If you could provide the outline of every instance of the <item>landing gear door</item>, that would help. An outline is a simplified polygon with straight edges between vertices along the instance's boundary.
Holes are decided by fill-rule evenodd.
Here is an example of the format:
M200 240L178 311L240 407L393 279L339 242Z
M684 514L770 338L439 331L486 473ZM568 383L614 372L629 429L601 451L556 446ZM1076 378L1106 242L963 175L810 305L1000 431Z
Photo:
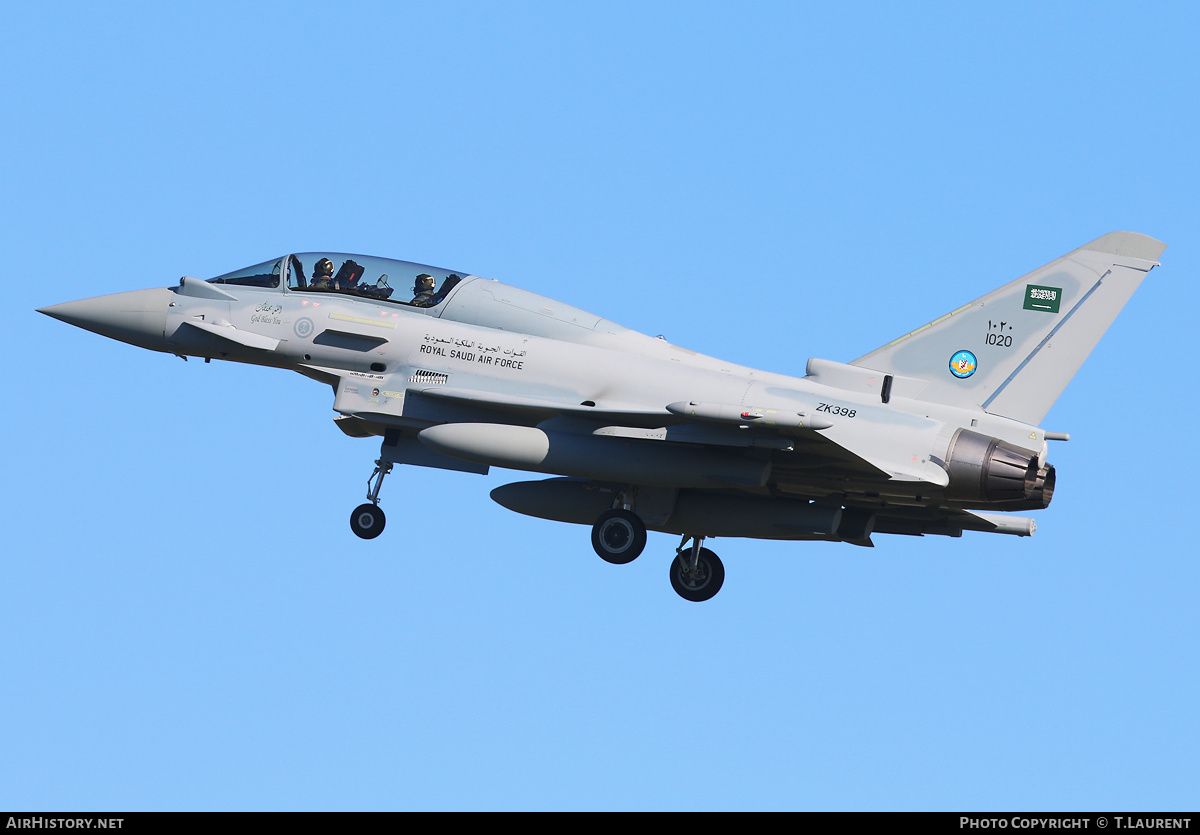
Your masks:
M344 415L356 416L369 420L374 416L380 416L384 418L402 418L404 399L404 386L390 376L378 375L363 375L340 377L335 396L334 410Z

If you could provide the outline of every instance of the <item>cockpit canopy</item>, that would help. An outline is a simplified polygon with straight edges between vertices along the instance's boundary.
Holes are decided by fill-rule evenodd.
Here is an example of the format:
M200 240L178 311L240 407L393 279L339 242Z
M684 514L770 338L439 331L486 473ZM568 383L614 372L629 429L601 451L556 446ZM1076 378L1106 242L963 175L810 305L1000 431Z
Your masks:
M371 256L316 252L295 254L242 269L211 279L209 283L270 288L279 288L282 279L289 291L340 294L393 302L415 307L427 308L437 306L462 279L462 274L431 266Z
M209 279L207 283L258 288L282 294L300 293L302 305L323 303L317 294L330 294L391 305L399 305L427 316L515 333L586 344L609 344L612 337L649 339L598 316L526 290L476 276L422 264L370 256L339 253L313 252L293 254Z

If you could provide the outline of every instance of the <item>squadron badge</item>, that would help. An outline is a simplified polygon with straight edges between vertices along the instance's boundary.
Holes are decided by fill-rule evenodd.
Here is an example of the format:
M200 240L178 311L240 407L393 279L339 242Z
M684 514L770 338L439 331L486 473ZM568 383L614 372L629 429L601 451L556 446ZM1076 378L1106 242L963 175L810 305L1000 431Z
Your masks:
M951 373L956 377L962 379L968 378L976 371L977 365L977 360L975 355L971 352L967 350L960 350L953 354L950 360L949 365Z

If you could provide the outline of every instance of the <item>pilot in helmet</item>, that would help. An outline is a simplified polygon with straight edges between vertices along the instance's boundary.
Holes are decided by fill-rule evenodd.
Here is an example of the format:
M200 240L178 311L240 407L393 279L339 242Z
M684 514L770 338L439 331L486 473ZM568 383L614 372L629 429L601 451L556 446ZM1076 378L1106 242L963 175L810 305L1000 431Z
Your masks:
M314 267L313 278L310 286L312 289L325 290L332 289L332 277L334 269L333 262L327 258L321 258Z
M411 303L417 306L431 306L434 302L434 293L435 281L431 275L427 274L421 274L416 277L414 287L414 297Z

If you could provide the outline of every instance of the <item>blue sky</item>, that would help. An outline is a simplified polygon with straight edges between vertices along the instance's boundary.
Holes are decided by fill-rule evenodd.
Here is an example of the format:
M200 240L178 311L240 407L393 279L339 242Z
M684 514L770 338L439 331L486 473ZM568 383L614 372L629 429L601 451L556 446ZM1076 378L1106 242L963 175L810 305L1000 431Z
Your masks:
M0 343L9 369L3 450L0 655L0 807L60 809L1193 809L1197 804L1197 553L1194 531L1197 291L1199 12L1186 3L941 4L483 3L33 3L16 0L0 9L4 171L0 229L11 303ZM518 516L489 501L488 490L524 474L470 475L403 467L383 485L389 530L370 543L351 536L347 514L362 499L378 446L335 429L329 389L278 370L180 360L109 341L34 313L45 304L220 274L295 250L361 252L466 270L542 293L704 353L799 376L809 356L846 361L1116 228L1147 233L1170 248L1044 423L1073 437L1051 449L1059 488L1034 537L876 537L877 548L717 539L728 577L720 596L701 606L680 601L667 584L674 538L656 533L636 563L610 567L592 554L587 529Z

